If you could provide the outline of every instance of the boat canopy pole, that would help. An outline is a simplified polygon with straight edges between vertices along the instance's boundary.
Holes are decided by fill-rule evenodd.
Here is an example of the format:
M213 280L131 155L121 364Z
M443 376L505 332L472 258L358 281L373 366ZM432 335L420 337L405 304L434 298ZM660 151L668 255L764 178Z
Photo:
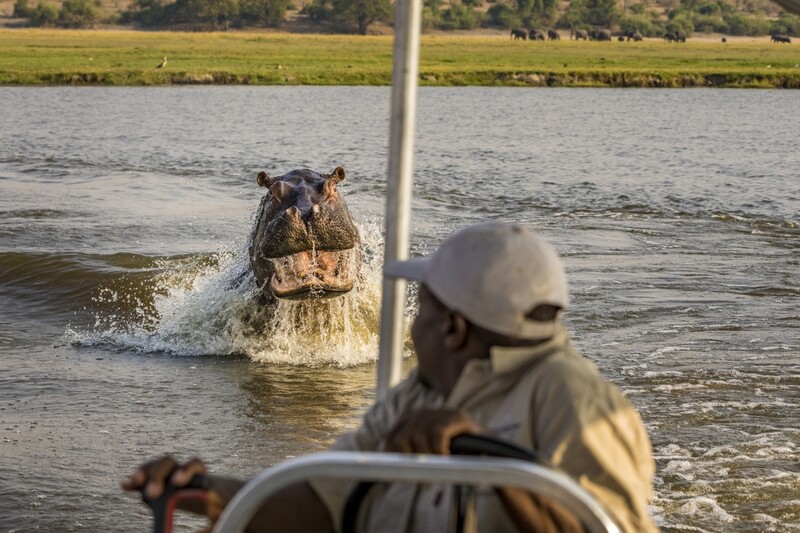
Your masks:
M413 157L421 16L421 0L399 0L396 5L390 121L390 132L385 233L384 265L408 258L409 230L413 168ZM380 337L376 397L380 400L401 378L406 284L404 280L390 279L383 277Z

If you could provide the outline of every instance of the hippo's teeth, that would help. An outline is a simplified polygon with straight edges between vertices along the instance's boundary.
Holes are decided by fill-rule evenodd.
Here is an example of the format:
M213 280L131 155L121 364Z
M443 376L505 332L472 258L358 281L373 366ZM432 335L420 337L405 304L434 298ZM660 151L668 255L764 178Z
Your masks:
M271 287L274 294L279 297L288 297L310 291L318 291L322 293L343 292L349 291L353 287L354 281L350 276L349 267L349 260L352 250L338 252L324 251L305 251L278 259L273 260L274 272L271 282Z

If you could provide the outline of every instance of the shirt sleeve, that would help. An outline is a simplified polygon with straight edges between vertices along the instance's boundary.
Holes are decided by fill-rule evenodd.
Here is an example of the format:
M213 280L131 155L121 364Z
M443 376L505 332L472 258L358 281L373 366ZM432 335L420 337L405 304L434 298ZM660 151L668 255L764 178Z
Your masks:
M344 434L338 438L328 451L377 451L384 437L402 414L419 401L418 397L424 392L416 377L416 373L412 373L407 379L391 390L385 399L373 405L363 417L361 426L354 431ZM336 531L340 532L344 508L350 494L359 482L339 479L311 479L308 483L327 508Z
M536 391L533 406L535 442L537 448L549 455L554 464L572 476L602 504L625 532L647 532L656 530L647 508L651 491L654 466L649 438L639 415L630 403L614 385L602 379L593 364L586 360L560 360L543 369L549 375L542 380L543 386Z

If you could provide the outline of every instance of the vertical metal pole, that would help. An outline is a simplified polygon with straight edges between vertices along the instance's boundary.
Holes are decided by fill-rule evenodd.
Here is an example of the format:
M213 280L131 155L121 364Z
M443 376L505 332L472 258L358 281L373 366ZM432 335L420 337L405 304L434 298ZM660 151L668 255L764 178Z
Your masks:
M395 31L391 102L389 154L384 264L408 258L409 228L412 183L417 84L422 0L399 0L396 5ZM383 282L377 386L377 399L383 398L390 387L401 379L401 370L406 281L384 278Z

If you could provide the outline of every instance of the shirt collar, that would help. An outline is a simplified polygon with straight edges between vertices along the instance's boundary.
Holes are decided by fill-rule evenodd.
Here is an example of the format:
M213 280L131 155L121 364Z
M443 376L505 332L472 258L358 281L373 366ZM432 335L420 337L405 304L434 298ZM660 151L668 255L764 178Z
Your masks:
M563 345L568 341L568 335L563 325L560 325L554 336L542 343L532 346L509 347L505 346L492 346L490 349L490 359L491 370L493 374L498 375L514 371L526 363L550 354L554 349Z
M548 340L535 346L513 347L493 346L490 350L490 358L474 359L467 362L446 401L449 407L454 407L459 405L487 383L495 377L512 373L535 360L548 356L556 350L568 343L570 337L562 324L555 335Z

